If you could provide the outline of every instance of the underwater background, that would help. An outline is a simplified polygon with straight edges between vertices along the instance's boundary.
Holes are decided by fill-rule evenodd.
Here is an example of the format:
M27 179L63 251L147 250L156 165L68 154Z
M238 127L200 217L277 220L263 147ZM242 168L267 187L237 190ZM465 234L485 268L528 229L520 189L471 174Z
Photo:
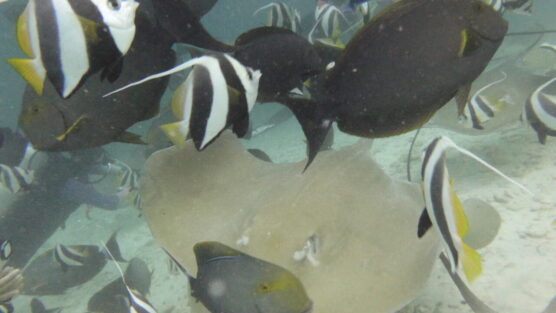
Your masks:
M544 43L556 45L556 32L507 37L483 73L474 81L471 93L503 76L507 78L487 91L488 96L506 101L479 130L459 121L454 99L444 106L422 127L408 158L408 153L416 131L390 137L374 139L365 155L395 181L405 184L409 170L414 186L420 185L421 153L435 137L446 136L526 187L532 194L527 193L466 156L451 151L447 157L447 165L456 191L466 209L470 206L489 212L486 216L479 213L476 222L495 235L493 241L477 249L482 259L483 273L469 285L473 293L497 312L514 313L556 313L556 306L546 307L556 295L556 156L556 139L549 136L544 144L540 144L534 129L520 118L525 102L538 87L556 76L556 52L538 47ZM100 245L116 231L119 249L124 259L140 258L148 267L150 287L146 296L158 313L198 312L190 309L190 286L184 274L174 266L165 250L178 249L160 244L153 235L153 228L160 229L160 225L149 225L145 218L152 214L154 198L165 198L168 194L157 188L158 193L148 190L150 199L145 199L151 211L145 213L133 202L138 192L132 193L112 211L85 204L80 205L37 250L30 262L59 245ZM320 157L302 174L307 156L307 140L298 120L281 104L274 102L255 105L249 116L254 135L240 142L247 148L262 151L275 163L302 162L296 167L299 176L311 172L315 180L324 179L334 180L318 162ZM203 26L215 38L230 45L241 33L267 24L267 13L252 14L258 9L272 2L260 0L220 0L201 20ZM436 259L422 289L414 290L416 297L408 303L399 303L399 313L454 313L475 312L466 303L441 262ZM87 307L90 298L102 288L121 275L110 259L94 277L57 295L27 295L23 292L11 300L16 312L40 312L31 309L31 300L36 297L48 308L60 308L60 312L91 312ZM7 62L0 62L0 126L17 130L26 82ZM533 0L532 13L518 14L509 10L502 15L509 23L509 32L556 30L556 2L549 0ZM16 21L27 0L7 0L0 3L0 57L6 59L22 56L16 34ZM147 146L124 143L110 143L102 146L106 154L144 176L151 142ZM91 180L102 178L93 185L98 192L121 196L122 173L96 174ZM367 140L346 134L333 125L334 137L330 149L338 151ZM187 76L178 74L173 76L160 102L160 116L168 115L172 94ZM162 124L157 117L133 124L128 131L149 139L153 129ZM302 16L313 15L316 4L313 0L283 0L285 4L298 10ZM14 200L14 195L2 188L0 192L0 219ZM339 281L334 278L328 282L348 294L351 288L360 292L361 284ZM378 186L354 179L346 188L362 193ZM374 299L347 298L341 304L345 312L353 312L352 307ZM44 269L32 273L45 285L59 283ZM191 58L187 49L183 44L176 44L178 64ZM252 253L261 259L279 247L278 243ZM24 231L31 234L45 221L37 219ZM376 280L364 282L378 289L385 279L378 274ZM215 170L207 174L217 179L235 180ZM182 246L180 254L193 254L192 247ZM383 233L376 236L393 237L392 245L397 245L396 235ZM276 175L276 185L288 183L287 179ZM155 150L172 145L168 140L156 139L163 142ZM347 208L338 220L350 219L350 212ZM236 155L230 153L228 166L233 168ZM340 240L334 248L340 255L344 242ZM363 229L369 222L354 217ZM281 197L264 194L268 202ZM377 7L383 8L392 3L383 0ZM185 203L173 203L176 208L187 208ZM550 86L548 93L556 94L556 86ZM325 267L326 255L317 260ZM400 225L389 225L395 234ZM353 32L341 38L347 43ZM17 241L11 241L14 251L18 249ZM34 163L41 163L40 151ZM417 219L422 207L415 207ZM348 238L351 229L342 229ZM259 190L253 189L245 193L256 194ZM164 181L152 184L165 187ZM381 260L386 263L400 262L394 260ZM9 235L0 229L3 239ZM33 205L40 206L44 204L37 200ZM23 271L23 280L30 280ZM471 227L473 213L469 213ZM324 219L316 214L315 220ZM181 182L189 183L185 176ZM317 275L326 276L326 271Z

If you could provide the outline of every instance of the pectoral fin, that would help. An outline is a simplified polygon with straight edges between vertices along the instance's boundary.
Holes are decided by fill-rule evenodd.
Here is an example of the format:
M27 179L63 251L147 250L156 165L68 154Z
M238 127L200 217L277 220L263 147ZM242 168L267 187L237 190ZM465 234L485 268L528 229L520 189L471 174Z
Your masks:
M418 225L418 230L417 232L418 238L422 238L426 233L432 226L432 221L431 221L427 211L426 208L424 208L419 220Z

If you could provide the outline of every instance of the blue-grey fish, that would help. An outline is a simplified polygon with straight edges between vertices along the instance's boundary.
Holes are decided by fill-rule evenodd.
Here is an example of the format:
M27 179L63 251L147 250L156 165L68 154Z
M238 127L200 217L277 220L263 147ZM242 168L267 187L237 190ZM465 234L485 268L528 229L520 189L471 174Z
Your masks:
M550 88L556 81L556 77L549 80L537 88L531 95L525 105L523 114L521 118L525 118L537 133L538 139L541 144L546 144L546 136L556 136L556 95L547 93L546 89Z
M60 95L65 98L70 96L88 75L103 69L108 73L115 67L116 76L108 79L116 80L122 65L120 58L127 53L135 36L135 11L140 4L134 0L84 0L80 1L70 0L30 0L23 13L18 20L17 26L18 40L20 47L30 59L9 59L10 63L36 91L41 96L46 77L50 80Z
M263 312L282 313L306 313L312 310L312 302L307 295L303 286L297 277L287 270L279 266L251 256L217 242L202 242L195 245L194 250L198 267L196 278L189 277L193 297L200 301L211 313L259 313Z
M85 259L89 256L85 249L80 248L82 247L66 246L61 244L57 244L54 250L54 258L61 266L63 271L66 271L68 267L73 266L83 266L85 263Z

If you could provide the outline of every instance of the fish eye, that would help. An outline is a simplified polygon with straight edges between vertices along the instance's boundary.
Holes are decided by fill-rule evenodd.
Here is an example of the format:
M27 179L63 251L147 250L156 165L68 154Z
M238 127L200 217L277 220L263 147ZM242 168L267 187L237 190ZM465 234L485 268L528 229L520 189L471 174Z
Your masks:
M121 4L120 0L107 0L107 4L110 9L115 10L121 9L120 8Z
M268 291L270 288L268 284L264 283L263 283L259 286L262 292L263 291Z

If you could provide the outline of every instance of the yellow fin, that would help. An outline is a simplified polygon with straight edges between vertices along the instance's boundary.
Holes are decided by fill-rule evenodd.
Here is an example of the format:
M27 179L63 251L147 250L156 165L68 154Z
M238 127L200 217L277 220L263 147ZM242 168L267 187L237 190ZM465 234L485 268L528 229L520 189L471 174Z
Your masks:
M98 30L99 24L93 21L83 17L79 16L78 16L80 23L82 26L83 31L88 42L97 43L101 40L98 34Z
M172 97L171 104L172 111L175 116L179 119L183 119L184 117L184 105L186 94L187 81L186 81L177 88L174 93Z
M468 220L464 210L463 205L461 201L457 195L453 186L453 179L450 179L450 188L454 217L456 221L456 226L457 232L460 238L464 237L468 234L469 230Z
M75 130L78 126L85 118L85 116L82 116L74 122L64 133L56 137L56 140L61 141L65 140L67 136L68 135Z
M480 254L475 250L469 246L462 242L463 251L462 264L464 273L468 281L471 282L475 280L482 272L482 263Z
M22 14L18 18L16 27L17 31L17 38L19 46L26 55L31 58L35 58L35 54L32 48L31 41L29 36L28 21L28 8L26 8Z
M161 125L160 127L166 135L175 145L179 146L183 146L187 137L188 131L184 121L177 122Z
M37 70L37 65L34 60L30 59L9 59L8 62L33 88L36 91L38 95L42 95L44 86L45 74L41 73Z

